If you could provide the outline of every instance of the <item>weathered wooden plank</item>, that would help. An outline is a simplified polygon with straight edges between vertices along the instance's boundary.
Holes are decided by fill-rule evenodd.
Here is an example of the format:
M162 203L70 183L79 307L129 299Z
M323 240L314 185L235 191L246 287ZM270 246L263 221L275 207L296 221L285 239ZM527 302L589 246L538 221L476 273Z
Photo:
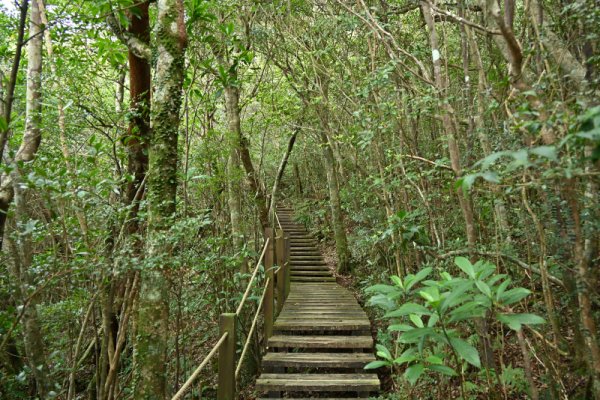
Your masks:
M368 363L375 360L374 354L365 353L282 353L269 353L264 356L262 364L266 367L289 367L298 368L302 367L321 368L362 368Z
M310 349L364 349L373 347L373 340L371 336L306 336L284 335L273 335L268 341L268 347L273 348L287 348Z
M366 392L377 391L379 388L379 381L376 374L262 374L256 383L256 389L260 391L341 391L345 392L350 391Z

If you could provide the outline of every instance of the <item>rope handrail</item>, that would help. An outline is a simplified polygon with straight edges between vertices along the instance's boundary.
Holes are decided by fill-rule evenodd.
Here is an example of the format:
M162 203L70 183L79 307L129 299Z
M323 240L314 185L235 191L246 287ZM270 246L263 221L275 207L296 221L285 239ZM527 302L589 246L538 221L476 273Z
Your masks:
M256 327L262 306L267 293L268 285L270 281L268 277L265 283L265 287L258 306L249 331L241 354L235 371L235 375L236 379L237 379L242 367L244 359L250 344L254 331Z
M229 333L225 332L218 341L213 347L212 349L202 362L190 376L177 392L172 398L171 400L177 400L181 398L185 394L189 388L193 383L202 370L218 350L227 338L228 334Z
M260 266L264 257L269 244L270 238L267 238L264 245L262 252L253 272L252 276L248 284L245 292L237 308L235 313L239 316L246 300L250 292L251 288Z

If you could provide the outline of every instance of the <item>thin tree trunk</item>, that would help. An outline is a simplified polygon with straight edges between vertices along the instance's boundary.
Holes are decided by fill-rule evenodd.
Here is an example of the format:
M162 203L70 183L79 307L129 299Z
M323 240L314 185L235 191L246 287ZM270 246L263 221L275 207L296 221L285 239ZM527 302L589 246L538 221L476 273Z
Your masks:
M2 117L4 118L5 127L0 134L0 164L4 164L4 151L7 143L8 137L10 131L9 126L11 121L12 107L14 100L14 93L17 81L23 46L24 46L24 35L27 17L28 8L29 4L29 0L22 0L20 6L20 13L19 24L16 47L8 85L6 89L6 96L3 100L4 106ZM0 221L0 240L2 240L3 227L6 216L4 215ZM0 212L5 212L9 209L7 204L5 209L0 207ZM1 202L0 206L5 206Z
M11 173L14 186L14 191L16 228L19 239L15 241L10 240L10 253L12 257L12 273L15 279L18 298L25 310L22 317L23 325L23 338L25 346L25 350L30 368L36 384L36 391L40 399L46 399L52 389L49 378L50 372L45 353L45 345L43 340L41 327L37 310L39 302L39 294L34 294L27 305L25 302L29 295L30 288L35 288L34 274L31 270L33 258L33 245L31 232L20 232L18 226L26 226L31 220L29 207L32 203L25 198L26 194L20 187L20 169L16 167ZM35 7L31 7L34 13Z
M293 149L299 129L296 129L289 138L287 147L285 152L279 165L274 183L271 192L271 196L269 204L269 215L273 212L275 206L278 189L286 167L288 162L289 157Z
M332 215L332 222L336 246L336 251L338 259L337 271L341 274L345 274L350 272L350 256L343 219L339 189L338 177L336 169L336 163L330 143L330 139L328 138L327 134L321 131L320 134L322 148L325 161L328 188L329 192L329 199Z
M239 107L239 89L234 86L229 86L225 88L225 95L228 112L229 124L230 128L236 136L237 148L240 158L246 174L247 181L257 206L259 219L261 224L264 228L269 226L268 203L265 192L253 165L248 146L248 141L242 134L240 122Z

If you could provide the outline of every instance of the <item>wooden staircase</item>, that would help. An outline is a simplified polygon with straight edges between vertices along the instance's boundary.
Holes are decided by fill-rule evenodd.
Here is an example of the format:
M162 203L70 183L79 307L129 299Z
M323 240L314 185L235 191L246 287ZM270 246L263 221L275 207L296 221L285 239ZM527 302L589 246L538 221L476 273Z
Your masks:
M278 208L277 212L281 226L290 238L290 272L291 286L289 295L273 327L273 336L268 339L268 351L263 360L263 372L256 382L256 390L268 394L269 398L291 398L347 398L366 397L371 393L378 391L380 383L376 374L367 372L362 368L369 362L375 360L372 351L373 341L370 335L370 323L366 315L350 292L337 284L333 276L316 245L316 240L310 236L302 226L293 222L291 208Z

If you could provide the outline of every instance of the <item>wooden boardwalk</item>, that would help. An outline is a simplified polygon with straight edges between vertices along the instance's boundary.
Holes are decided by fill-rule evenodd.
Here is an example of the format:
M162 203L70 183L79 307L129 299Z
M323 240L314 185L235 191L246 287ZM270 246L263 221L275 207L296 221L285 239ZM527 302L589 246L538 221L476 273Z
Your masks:
M375 359L372 352L373 341L370 335L370 321L350 292L336 283L314 240L302 226L293 222L290 209L279 208L277 212L281 226L289 236L291 249L290 260L291 286L289 295L273 327L273 336L268 339L268 351L263 360L263 372L257 381L256 389L272 398L298 398L320 398L325 397L349 398L364 397L378 391L380 383L376 374L363 370L367 363Z

